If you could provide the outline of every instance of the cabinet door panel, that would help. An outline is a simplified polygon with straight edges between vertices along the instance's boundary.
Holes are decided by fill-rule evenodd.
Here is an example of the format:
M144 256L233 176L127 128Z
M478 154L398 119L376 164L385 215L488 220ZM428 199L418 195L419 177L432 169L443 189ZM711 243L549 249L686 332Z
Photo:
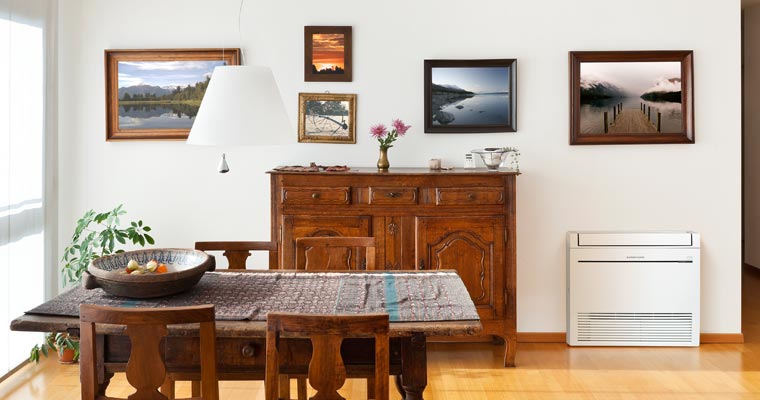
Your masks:
M377 266L378 269L393 270L414 269L414 239L413 218L397 216L382 217L383 224L376 233L376 237L382 237L383 256L382 264Z
M352 269L359 269L365 261L364 252L356 249L310 249L308 257L309 265L306 265L306 259L305 254L299 254L298 260L300 265L296 265L296 249L295 242L297 238L306 237L327 237L331 236L344 237L364 237L371 236L371 217L365 216L349 216L345 217L333 216L283 216L282 249L282 259L281 268L288 269L309 269L309 267L316 269L337 269L341 270Z
M461 218L455 217L417 217L417 269L452 269L457 270L482 318L492 318L503 314L504 305L503 292L495 288L503 287L504 271L504 217L490 217Z

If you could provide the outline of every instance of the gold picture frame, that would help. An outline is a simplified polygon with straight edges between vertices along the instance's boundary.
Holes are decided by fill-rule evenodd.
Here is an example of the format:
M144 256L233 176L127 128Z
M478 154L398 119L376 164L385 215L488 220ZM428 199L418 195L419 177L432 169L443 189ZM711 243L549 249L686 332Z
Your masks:
M356 94L306 93L299 93L299 115L298 142L303 143L333 143L352 144L356 143L355 125L356 117Z

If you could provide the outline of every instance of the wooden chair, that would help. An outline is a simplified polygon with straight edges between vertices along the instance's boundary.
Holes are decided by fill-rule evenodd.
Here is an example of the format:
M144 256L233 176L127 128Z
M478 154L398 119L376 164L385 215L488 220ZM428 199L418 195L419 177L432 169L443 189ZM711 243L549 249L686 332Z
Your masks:
M389 395L389 319L387 314L344 315L338 316L332 315L297 314L289 313L269 313L267 317L266 350L265 400L278 400L279 368L278 351L281 334L294 337L307 337L311 339L313 350L308 370L308 381L318 393L311 399L320 400L345 400L337 392L343 385L346 379L346 372L340 351L343 338L352 337L374 337L375 343L374 400L387 400ZM368 392L368 398L373 395Z
M131 352L126 368L127 380L137 391L128 398L147 400L161 400L169 398L158 392L167 377L165 361L160 350L160 340L167 335L167 325L177 324L200 323L201 396L192 399L219 400L219 394L216 367L215 328L215 314L213 305L168 308L136 309L81 304L80 309L80 372L82 400L114 400L99 392L96 363L96 324L104 324L127 325L126 332L131 342Z
M223 255L227 258L229 265L229 269L246 269L246 260L251 255L250 251L263 251L274 252L278 249L276 243L265 241L203 241L199 242L195 242L195 249L205 251L224 251ZM270 255L270 268L272 264L272 261L276 267L276 262Z
M344 270L358 269L363 270L375 270L375 237L305 237L296 239L296 252L295 263L297 269ZM358 252L358 248L366 248L363 261Z

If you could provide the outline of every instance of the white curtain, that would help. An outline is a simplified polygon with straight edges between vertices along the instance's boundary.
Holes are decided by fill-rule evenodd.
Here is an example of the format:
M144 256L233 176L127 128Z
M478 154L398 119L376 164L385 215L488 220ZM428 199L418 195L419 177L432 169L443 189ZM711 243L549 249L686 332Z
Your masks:
M27 357L30 347L41 340L41 334L12 332L8 328L11 320L44 300L46 287L45 216L45 186L46 68L48 29L53 8L49 0L0 0L0 376L18 365Z

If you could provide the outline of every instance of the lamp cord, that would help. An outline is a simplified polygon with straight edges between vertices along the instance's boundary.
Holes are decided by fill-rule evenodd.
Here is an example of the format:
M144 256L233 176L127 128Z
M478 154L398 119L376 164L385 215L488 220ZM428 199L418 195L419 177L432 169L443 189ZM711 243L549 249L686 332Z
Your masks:
M242 9L243 9L244 1L245 0L241 0L240 3L239 7L238 20L238 34L239 38L240 56L240 65L244 65L244 53L242 43L241 21Z

